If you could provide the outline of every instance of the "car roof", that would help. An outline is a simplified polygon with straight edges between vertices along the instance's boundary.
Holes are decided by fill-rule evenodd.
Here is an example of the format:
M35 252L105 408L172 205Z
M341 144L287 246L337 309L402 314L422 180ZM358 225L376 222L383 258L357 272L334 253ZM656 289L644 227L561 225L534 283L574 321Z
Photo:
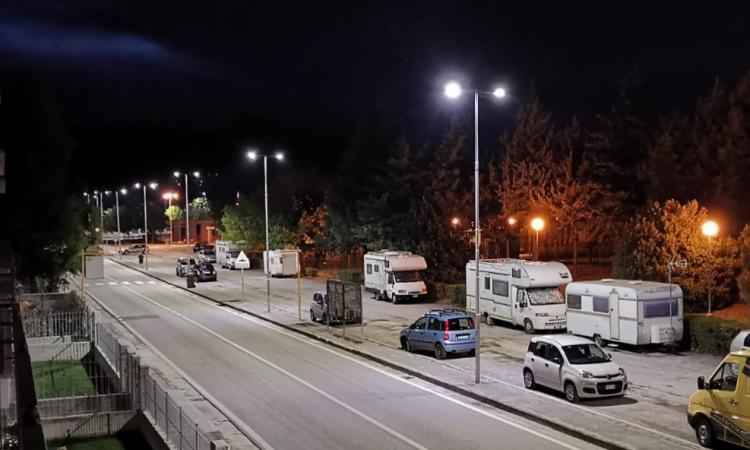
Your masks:
M470 315L465 311L461 310L447 309L443 309L441 310L432 310L425 314L425 316L431 315L432 316L437 316L445 318L464 317Z
M589 339L569 334L559 334L557 335L550 335L538 336L531 338L532 342L537 342L541 340L548 341L555 343L561 346L575 345L584 344L590 344L594 342Z

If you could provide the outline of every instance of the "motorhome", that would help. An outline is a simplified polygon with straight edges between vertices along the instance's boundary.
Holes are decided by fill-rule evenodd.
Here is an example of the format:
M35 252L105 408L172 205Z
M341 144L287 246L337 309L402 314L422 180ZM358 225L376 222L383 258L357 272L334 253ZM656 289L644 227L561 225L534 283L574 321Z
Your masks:
M681 288L677 285L650 281L611 279L603 279L599 281L572 282L566 286L568 333L593 338L599 345L604 345L608 342L623 343L631 345L670 344L681 340L683 333L683 296Z
M427 269L427 263L423 257L409 252L384 250L382 251L369 252L364 255L364 271L365 291L374 292L378 300L389 300L396 304L402 301L423 299L427 294L427 288L421 272Z
M216 263L221 267L224 268L234 269L234 262L239 255L241 249L239 247L234 241L220 240L215 242Z
M269 252L263 251L263 261L264 273L268 273L269 267L271 276L284 277L297 275L299 269L298 250L272 250Z
M493 325L495 321L503 321L522 327L529 335L537 330L561 330L566 328L565 301L561 287L572 281L570 272L564 264L557 262L540 262L506 258L493 260L480 260L479 265L480 290L478 315L485 318L488 325ZM466 266L467 308L477 312L476 291L476 261L469 261Z

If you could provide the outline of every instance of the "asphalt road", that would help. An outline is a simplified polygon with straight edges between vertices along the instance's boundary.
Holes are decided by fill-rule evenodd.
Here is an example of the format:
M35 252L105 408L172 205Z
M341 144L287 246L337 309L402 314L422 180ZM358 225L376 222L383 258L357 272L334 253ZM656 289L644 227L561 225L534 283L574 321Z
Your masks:
M422 449L497 448L549 449L558 448L596 448L591 445L556 431L474 402L426 383L288 332L254 318L231 311L107 260L105 266L106 279L99 283L91 283L88 289L94 298L105 305L137 332L154 348L176 365L218 403L219 408L235 417L241 428L253 429L269 448L287 449L416 448Z

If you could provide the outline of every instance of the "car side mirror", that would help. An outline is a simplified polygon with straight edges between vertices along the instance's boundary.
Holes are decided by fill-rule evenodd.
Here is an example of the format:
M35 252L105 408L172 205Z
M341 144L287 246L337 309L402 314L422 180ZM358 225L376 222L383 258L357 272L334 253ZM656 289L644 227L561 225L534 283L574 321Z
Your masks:
M699 376L697 379L697 384L698 390L705 390L706 388L705 379L703 376Z

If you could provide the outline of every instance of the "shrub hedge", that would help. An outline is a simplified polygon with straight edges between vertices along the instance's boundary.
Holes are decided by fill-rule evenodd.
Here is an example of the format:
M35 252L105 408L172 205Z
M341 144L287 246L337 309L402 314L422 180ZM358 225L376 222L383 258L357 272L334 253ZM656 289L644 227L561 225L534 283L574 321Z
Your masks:
M363 280L363 273L361 270L351 269L346 269L338 272L338 277L341 281L361 284Z
M463 284L445 284L445 289L446 297L450 300L451 304L465 308L466 306L466 286Z
M695 350L708 353L721 355L728 352L731 341L740 331L748 328L748 325L739 322L711 317L694 316L686 319L685 324L686 325L685 336L689 338L690 347Z

